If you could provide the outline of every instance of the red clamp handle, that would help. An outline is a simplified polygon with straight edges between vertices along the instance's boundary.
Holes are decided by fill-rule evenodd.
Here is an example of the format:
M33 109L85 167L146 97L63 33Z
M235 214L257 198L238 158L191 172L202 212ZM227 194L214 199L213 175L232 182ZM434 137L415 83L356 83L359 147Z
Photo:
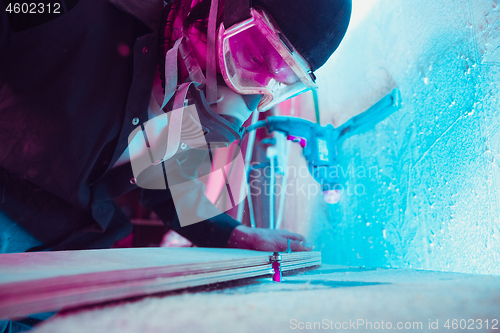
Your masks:
M307 145L307 140L305 138L297 136L292 135L288 135L287 138L287 140L289 140L293 142L296 142L300 144L302 148L305 148Z

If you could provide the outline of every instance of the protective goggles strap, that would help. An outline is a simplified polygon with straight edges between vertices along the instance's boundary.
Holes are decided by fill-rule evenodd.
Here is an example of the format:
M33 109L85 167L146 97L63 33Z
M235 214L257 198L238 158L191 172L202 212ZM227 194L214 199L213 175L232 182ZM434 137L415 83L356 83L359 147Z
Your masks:
M177 40L172 48L167 52L165 62L165 90L164 99L161 107L162 111L167 104L175 93L177 89L178 73L178 53L179 47L183 39L183 36Z
M208 104L216 103L217 99L217 90L216 67L216 59L215 40L216 24L217 20L218 0L212 0L210 9L208 25L207 40L207 52L206 85L206 97Z
M251 18L250 10L251 6L251 0L231 0L225 2L224 7L224 26L226 30L233 25L246 19Z
M169 159L174 156L178 149L180 144L183 114L185 106L186 106L185 102L187 94L189 88L193 82L187 82L182 84L179 88L174 100L173 111L172 109L168 127L167 148L165 154L162 160L155 163L158 164Z

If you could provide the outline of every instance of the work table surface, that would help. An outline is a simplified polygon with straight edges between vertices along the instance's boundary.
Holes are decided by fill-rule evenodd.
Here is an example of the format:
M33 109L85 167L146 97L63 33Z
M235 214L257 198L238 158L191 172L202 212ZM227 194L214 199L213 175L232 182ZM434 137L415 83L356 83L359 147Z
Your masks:
M381 268L370 268L323 265L322 267L285 277L282 283L272 282L270 278L251 279L154 296L134 300L117 302L65 312L57 315L34 330L38 333L47 332L121 332L285 332L303 329L309 331L360 331L364 332L403 331L413 332L450 331L500 332L500 277L442 272Z

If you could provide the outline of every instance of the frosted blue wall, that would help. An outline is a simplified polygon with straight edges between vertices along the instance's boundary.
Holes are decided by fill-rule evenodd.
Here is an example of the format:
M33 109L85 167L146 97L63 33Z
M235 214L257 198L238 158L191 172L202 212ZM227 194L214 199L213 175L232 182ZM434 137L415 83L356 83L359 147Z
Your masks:
M500 275L500 4L498 0L425 0L413 1L391 0L377 2L366 16L349 31L344 44L319 74L322 121L338 125L353 115L362 111L363 101L372 103L395 85L399 87L403 102L401 109L366 132L348 139L340 148L339 161L346 175L345 185L358 193L345 193L338 204L330 207L328 220L317 219L311 228L310 237L323 252L323 262L364 266L403 267ZM354 0L356 9L360 7L364 0Z

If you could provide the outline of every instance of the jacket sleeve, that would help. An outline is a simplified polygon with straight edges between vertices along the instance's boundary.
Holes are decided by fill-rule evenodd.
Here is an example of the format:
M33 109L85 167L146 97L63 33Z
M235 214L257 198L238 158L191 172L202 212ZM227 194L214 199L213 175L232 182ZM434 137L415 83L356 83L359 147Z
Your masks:
M141 202L143 206L154 211L165 224L198 246L209 247L226 247L229 239L233 231L240 223L228 215L220 212L210 201L205 195L205 189L204 184L196 179L197 175L196 166L200 164L189 159L183 160L185 161L173 163L175 167L171 167L167 173L168 184L176 187L175 191L168 188L165 190L142 189L141 196ZM201 221L192 224L181 226L178 213L183 214L188 214L191 221Z
M198 246L205 247L226 247L230 237L233 231L240 223L228 215L223 213L208 219L187 226L181 227L179 221L173 201L169 190L149 190L143 189L141 193L141 203L147 208L153 210L164 223L180 234L185 237Z

